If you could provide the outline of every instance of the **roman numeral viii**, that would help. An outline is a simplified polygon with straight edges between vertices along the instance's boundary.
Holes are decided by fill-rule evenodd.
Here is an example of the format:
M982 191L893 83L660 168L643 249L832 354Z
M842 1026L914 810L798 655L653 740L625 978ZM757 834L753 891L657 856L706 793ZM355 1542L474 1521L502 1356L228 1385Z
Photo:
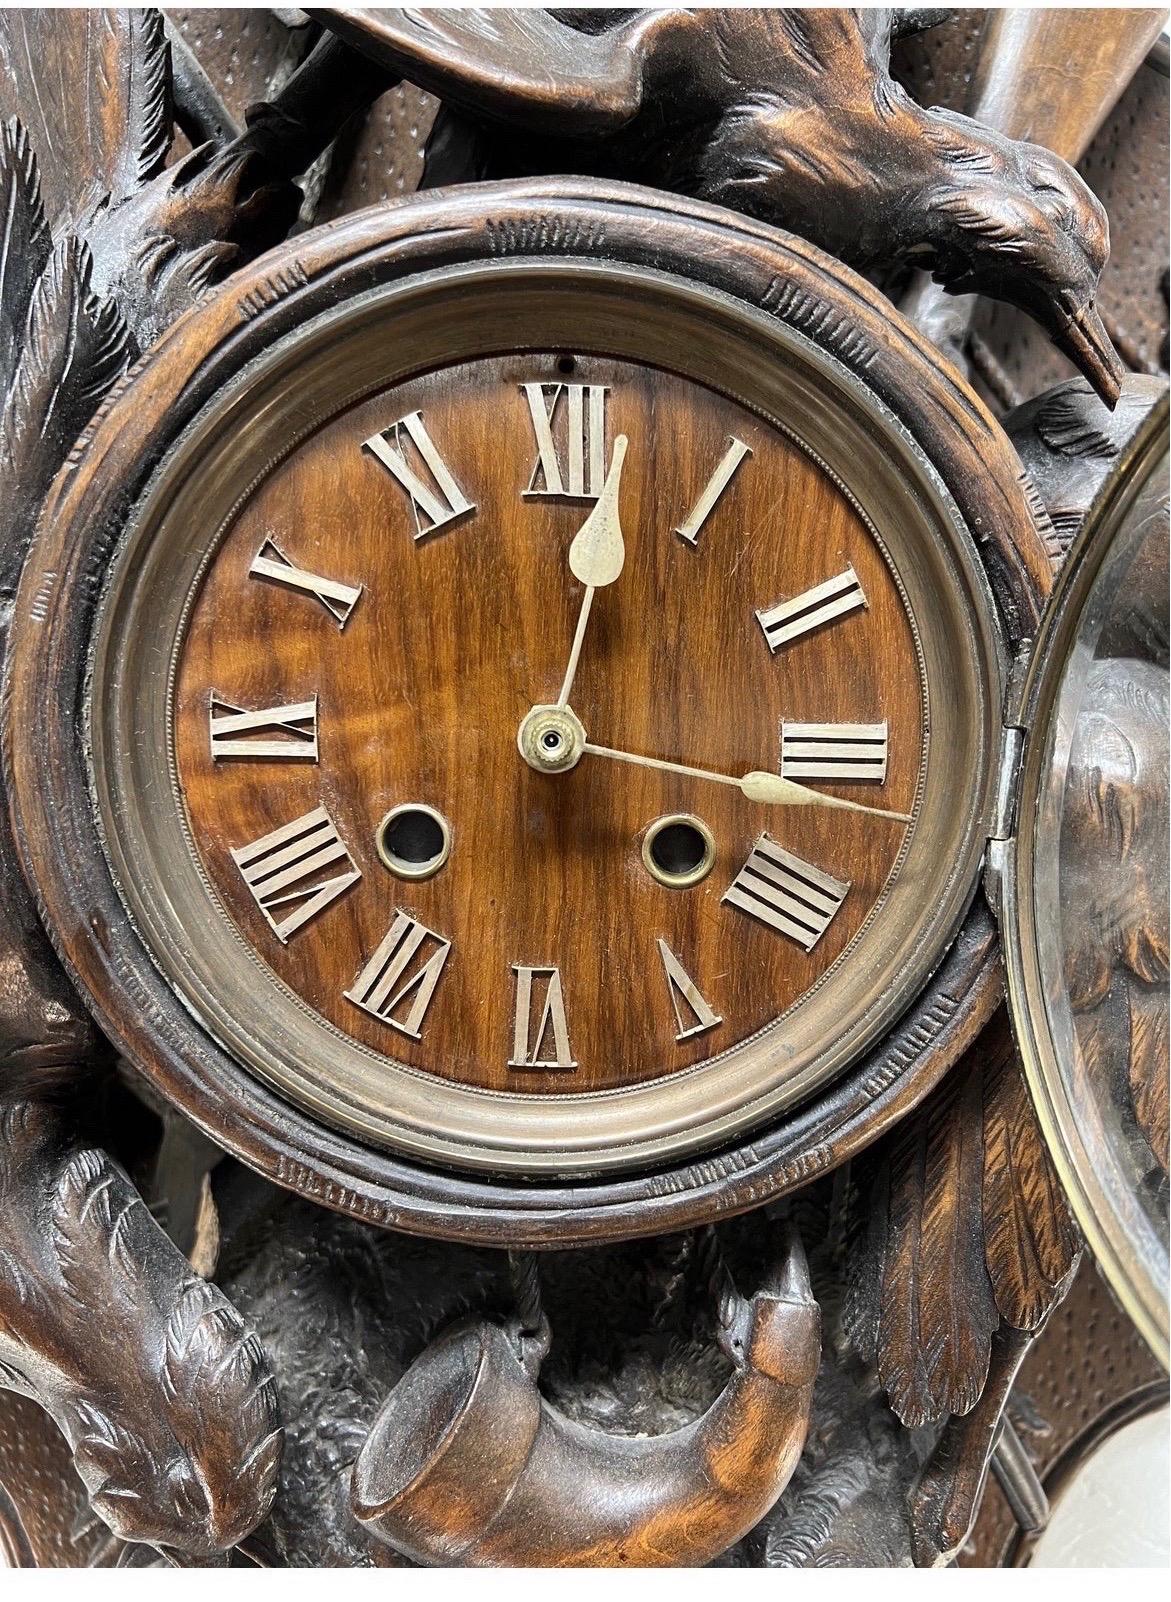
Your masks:
M831 621L867 605L865 593L851 565L844 572L798 595L765 610L757 610L756 615L770 648L773 652Z
M513 1051L508 1064L511 1068L569 1070L576 1068L570 1047L561 977L558 967L530 967L513 964L516 980ZM540 1004L540 993L543 986L544 1002ZM535 1033L532 1027L534 1013L536 1017Z
M296 567L282 552L271 538L265 538L249 569L249 575L277 583L315 597L336 621L340 632L344 628L362 592L362 586L352 587Z
M885 781L888 749L888 726L885 721L879 724L830 723L826 724L785 722L781 730L781 775L792 779L855 780Z
M320 807L244 846L230 852L263 915L283 943L340 896L361 877L325 808Z
M763 832L755 844L745 864L721 899L789 937L810 952L824 933L851 887L784 849Z
M525 383L521 386L527 399L539 456L523 495L598 499L606 477L606 387L597 385ZM560 450L554 436L555 424L564 417L564 449Z
M247 711L230 703L212 691L209 704L209 736L212 759L245 758L318 761L317 695L305 702Z
M419 411L414 411L393 424L390 428L364 441L363 446L372 453L393 476L408 495L415 527L414 540L418 540L474 512L476 508L467 498L443 460L428 433ZM413 445L413 453L408 453L407 444Z
M423 1021L449 954L451 942L398 909L386 936L345 995L360 1008L411 1038L419 1038ZM431 952L412 969L412 963L425 945ZM403 1017L394 1015L409 998L411 1004Z

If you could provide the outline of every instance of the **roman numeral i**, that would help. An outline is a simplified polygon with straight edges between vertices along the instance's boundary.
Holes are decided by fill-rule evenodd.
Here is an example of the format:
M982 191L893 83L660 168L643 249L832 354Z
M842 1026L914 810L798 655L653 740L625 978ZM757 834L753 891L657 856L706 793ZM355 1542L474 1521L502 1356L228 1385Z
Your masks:
M336 621L339 631L343 630L362 592L362 586L352 587L294 566L269 536L262 543L249 569L249 575L274 582L315 597Z

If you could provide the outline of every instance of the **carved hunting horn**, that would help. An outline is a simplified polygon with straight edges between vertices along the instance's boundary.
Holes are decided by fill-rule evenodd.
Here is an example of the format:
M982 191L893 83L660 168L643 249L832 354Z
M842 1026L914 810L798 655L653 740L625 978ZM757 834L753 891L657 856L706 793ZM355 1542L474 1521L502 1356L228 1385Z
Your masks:
M699 1419L669 1434L634 1438L604 1434L572 1421L541 1396L535 1376L544 1345L534 1355L503 1326L482 1319L456 1324L424 1351L388 1397L354 1466L352 1508L375 1535L418 1563L451 1566L699 1566L717 1557L758 1523L784 1490L804 1449L820 1355L820 1313L811 1293L803 1249L793 1236L778 1267L750 1300L741 1296L728 1278L721 1302L719 1344L735 1368L722 1393Z

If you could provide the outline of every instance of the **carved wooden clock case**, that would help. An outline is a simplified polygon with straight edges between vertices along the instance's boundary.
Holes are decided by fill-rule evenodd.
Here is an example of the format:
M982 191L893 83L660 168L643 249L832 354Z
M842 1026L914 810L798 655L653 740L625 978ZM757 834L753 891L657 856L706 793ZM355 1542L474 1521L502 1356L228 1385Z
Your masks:
M1133 13L1108 47L1110 90L1072 97L1069 52L1099 46L1031 16L1023 44L1000 12L979 31L982 64L963 105L989 125L917 104L891 76L891 40L938 17L900 11L634 11L615 22L589 14L358 9L280 23L306 30L301 67L238 127L161 14L80 13L58 33L37 22L53 61L100 60L99 178L48 223L19 119L0 129L0 1545L35 1567L71 1506L108 1533L89 1560L265 1565L923 1563L946 1561L967 1539L991 1463L1022 1531L1044 1522L1044 1494L1008 1411L1023 1359L1078 1271L1080 1241L1066 1195L1119 1301L1166 1362L1165 382L1123 375L1096 306L1106 214L1059 156L1011 137L1025 132L989 83L1032 64L1063 85L1031 136L1073 161L1148 46L1156 14ZM285 237L328 164L400 73L440 98L422 191ZM1036 319L1088 378L1018 406L1003 426L941 348L969 331L973 291ZM19 1410L43 1407L68 1448L48 1517L14 1494L9 1441L27 1464L65 1452ZM163 1132L121 1147L90 1094L121 1096ZM0 86L48 149L38 97L0 59ZM908 276L903 315L842 261ZM172 81L195 150L169 163Z
M1049 569L1012 454L979 403L865 284L808 246L713 210L626 188L564 183L466 190L305 236L182 321L104 409L53 497L24 577L12 642L9 727L32 727L43 705L79 708L83 741L70 714L11 750L21 840L68 959L120 1049L210 1134L281 1182L368 1219L455 1238L538 1244L663 1230L761 1202L839 1160L929 1090L987 1015L995 993L988 915L972 900L996 817L1006 663L1035 619ZM571 770L529 764L516 735L530 707L554 706L584 588L564 564L593 504L625 529L626 571L596 597L571 702L589 742ZM771 770L792 781L781 801L596 755L591 743L731 777ZM621 481L602 491L618 430L629 442Z

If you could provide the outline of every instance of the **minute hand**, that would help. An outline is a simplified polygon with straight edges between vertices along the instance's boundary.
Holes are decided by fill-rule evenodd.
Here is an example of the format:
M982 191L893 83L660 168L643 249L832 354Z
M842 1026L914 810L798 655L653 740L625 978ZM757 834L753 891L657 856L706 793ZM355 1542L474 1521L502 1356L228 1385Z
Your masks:
M615 760L642 767L671 772L724 784L739 789L749 800L765 804L817 806L849 810L907 823L913 821L909 815L826 795L775 774L762 771L752 771L740 777L622 751L586 742L582 748L583 753Z

